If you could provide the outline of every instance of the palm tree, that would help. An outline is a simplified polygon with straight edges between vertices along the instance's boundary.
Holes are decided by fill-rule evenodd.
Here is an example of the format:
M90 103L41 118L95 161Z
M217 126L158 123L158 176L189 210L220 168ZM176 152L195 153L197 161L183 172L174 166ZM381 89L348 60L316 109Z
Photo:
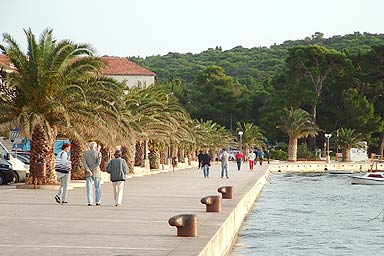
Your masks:
M366 144L362 141L363 137L361 133L357 133L354 129L346 128L339 128L337 131L336 142L337 146L341 148L342 154L342 161L350 161L350 156L349 152L353 147L361 149L366 149Z
M53 146L57 134L73 135L80 139L86 124L95 125L90 127L94 131L113 120L110 116L114 113L118 113L112 103L111 96L107 96L109 92L113 92L119 86L108 78L98 77L98 70L105 65L99 58L93 57L94 51L89 44L76 44L68 40L56 41L53 37L51 29L45 30L37 41L31 30L24 30L28 41L28 50L26 55L21 51L19 46L9 34L4 33L3 37L7 46L0 45L0 49L8 56L18 71L10 73L6 81L11 93L2 99L0 107L0 123L22 127L24 134L31 137L31 170L36 169L38 161L44 159L47 165L47 179L37 181L41 184L50 183L56 183L56 176L54 170L53 155ZM112 131L114 126L110 125ZM119 127L121 127L119 118Z
M246 149L250 149L255 147L255 146L261 149L263 148L267 139L266 138L262 133L262 130L257 126L252 123L245 123L241 124L240 122L237 122L237 127L236 131L243 131L242 140L242 144Z
M193 141L193 137L191 131L189 130L190 118L185 110L178 101L176 97L161 86L156 85L146 88L130 88L126 96L125 103L125 108L122 114L128 119L130 124L135 132L135 136L136 154L131 155L132 159L135 155L135 161L138 165L142 161L144 152L144 140L156 141L156 144L163 142L169 143L168 145L186 140ZM158 155L158 147L152 147L151 155ZM151 157L150 160L157 161L157 157ZM151 163L152 166L156 166L156 163Z
M288 153L288 161L296 161L297 157L297 149L298 139L303 138L310 136L315 136L320 130L316 124L312 121L309 113L301 109L295 109L291 108L289 110L284 108L284 113L282 117L281 115L280 122L281 124L276 127L278 128L289 136Z

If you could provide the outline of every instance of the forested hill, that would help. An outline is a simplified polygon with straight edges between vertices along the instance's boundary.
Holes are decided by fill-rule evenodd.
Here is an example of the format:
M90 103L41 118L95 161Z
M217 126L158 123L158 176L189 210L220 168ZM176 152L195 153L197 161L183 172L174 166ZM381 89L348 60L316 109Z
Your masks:
M316 44L332 49L345 52L349 55L356 55L360 51L368 51L372 45L377 45L384 44L384 34L356 33L342 36L337 35L329 38L324 38L322 33L317 32L313 35L302 40L292 40L286 41L282 44L268 47L255 47L250 49L239 46L227 51L222 51L220 46L212 48L198 54L187 53L183 54L177 53L169 53L165 55L150 56L144 59L137 57L130 57L129 59L149 69L157 74L157 79L161 82L167 82L177 79L181 79L188 83L194 80L198 72L210 65L216 65L222 67L227 75L234 77L242 84L250 88L254 88L263 84L266 79L270 78L275 74L280 71L285 62L287 54L287 49L294 46L302 45L306 46Z

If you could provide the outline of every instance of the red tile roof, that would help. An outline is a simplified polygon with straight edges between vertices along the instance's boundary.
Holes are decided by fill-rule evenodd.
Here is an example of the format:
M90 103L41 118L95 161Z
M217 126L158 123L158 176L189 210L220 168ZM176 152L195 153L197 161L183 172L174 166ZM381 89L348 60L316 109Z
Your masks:
M16 69L12 64L11 66L11 62L9 58L4 54L0 54L0 68L2 67L6 70L11 70L16 71Z
M126 58L114 57L102 57L102 59L107 65L101 72L105 75L140 75L155 76L155 73L134 63L130 61Z
M104 61L107 66L101 70L101 73L105 75L140 75L155 76L155 73L136 64L132 62L125 58L115 57L101 57L102 61ZM16 70L11 63L9 57L4 54L0 54L0 67L4 67L4 69L9 70Z

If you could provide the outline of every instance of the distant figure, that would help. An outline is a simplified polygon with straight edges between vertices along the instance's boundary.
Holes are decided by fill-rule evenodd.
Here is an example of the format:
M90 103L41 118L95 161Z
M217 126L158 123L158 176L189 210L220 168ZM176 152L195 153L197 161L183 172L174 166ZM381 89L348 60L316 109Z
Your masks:
M174 172L174 168L177 166L178 161L177 163L177 159L178 158L174 157L172 159L172 167Z
M60 204L68 204L67 197L68 186L71 174L70 175L71 169L71 161L70 161L67 153L70 151L70 144L66 143L65 142L62 146L62 150L60 151L56 157L55 162L55 169L57 177L60 182L60 186L55 197L56 202Z
M264 154L261 148L258 152L258 156L260 165L262 165Z
M243 155L241 152L242 151L238 151L235 156L237 164L238 171L240 171L241 167L241 166Z
M209 174L211 158L209 154L208 155L208 151L205 151L207 152L203 154L202 159L202 165L203 173L205 178L209 178Z
M250 149L248 157L249 163L250 172L251 171L253 171L255 158L256 158L256 154L251 150Z
M225 175L228 180L229 176L229 154L224 147L222 150L222 153L220 155L221 165L222 169L221 174L221 178L225 177L223 176Z
M126 175L128 172L128 166L125 160L121 158L122 153L120 150L116 150L114 154L115 158L108 163L106 169L107 172L110 173L110 180L112 181L113 191L115 206L117 206L121 205L122 201L124 186Z
M267 163L270 164L270 152L267 148L267 150L265 154L266 159L267 157Z
M199 170L202 166L202 160L203 152L204 151L200 150L198 156L197 155L198 161L198 168Z
M92 206L93 200L93 183L95 187L95 202L98 207L101 203L101 189L100 185L101 177L101 170L100 166L102 158L101 152L97 151L97 143L93 141L89 143L89 150L84 152L83 157L83 165L85 169L86 184L87 196L88 206Z

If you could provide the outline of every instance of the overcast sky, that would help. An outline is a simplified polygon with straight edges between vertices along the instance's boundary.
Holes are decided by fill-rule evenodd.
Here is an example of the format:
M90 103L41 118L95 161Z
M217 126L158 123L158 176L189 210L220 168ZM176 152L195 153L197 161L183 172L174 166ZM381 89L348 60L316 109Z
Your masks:
M196 53L218 46L225 50L238 46L249 48L279 44L287 40L303 39L321 31L325 37L349 34L355 32L384 33L384 0L378 0L224 0L61 0L9 0L1 4L0 33L6 32L12 35L24 50L27 42L22 28L31 28L34 34L38 35L47 27L53 28L56 40L69 39L77 43L89 43L96 49L98 55L126 56L138 56L163 55L169 52Z

